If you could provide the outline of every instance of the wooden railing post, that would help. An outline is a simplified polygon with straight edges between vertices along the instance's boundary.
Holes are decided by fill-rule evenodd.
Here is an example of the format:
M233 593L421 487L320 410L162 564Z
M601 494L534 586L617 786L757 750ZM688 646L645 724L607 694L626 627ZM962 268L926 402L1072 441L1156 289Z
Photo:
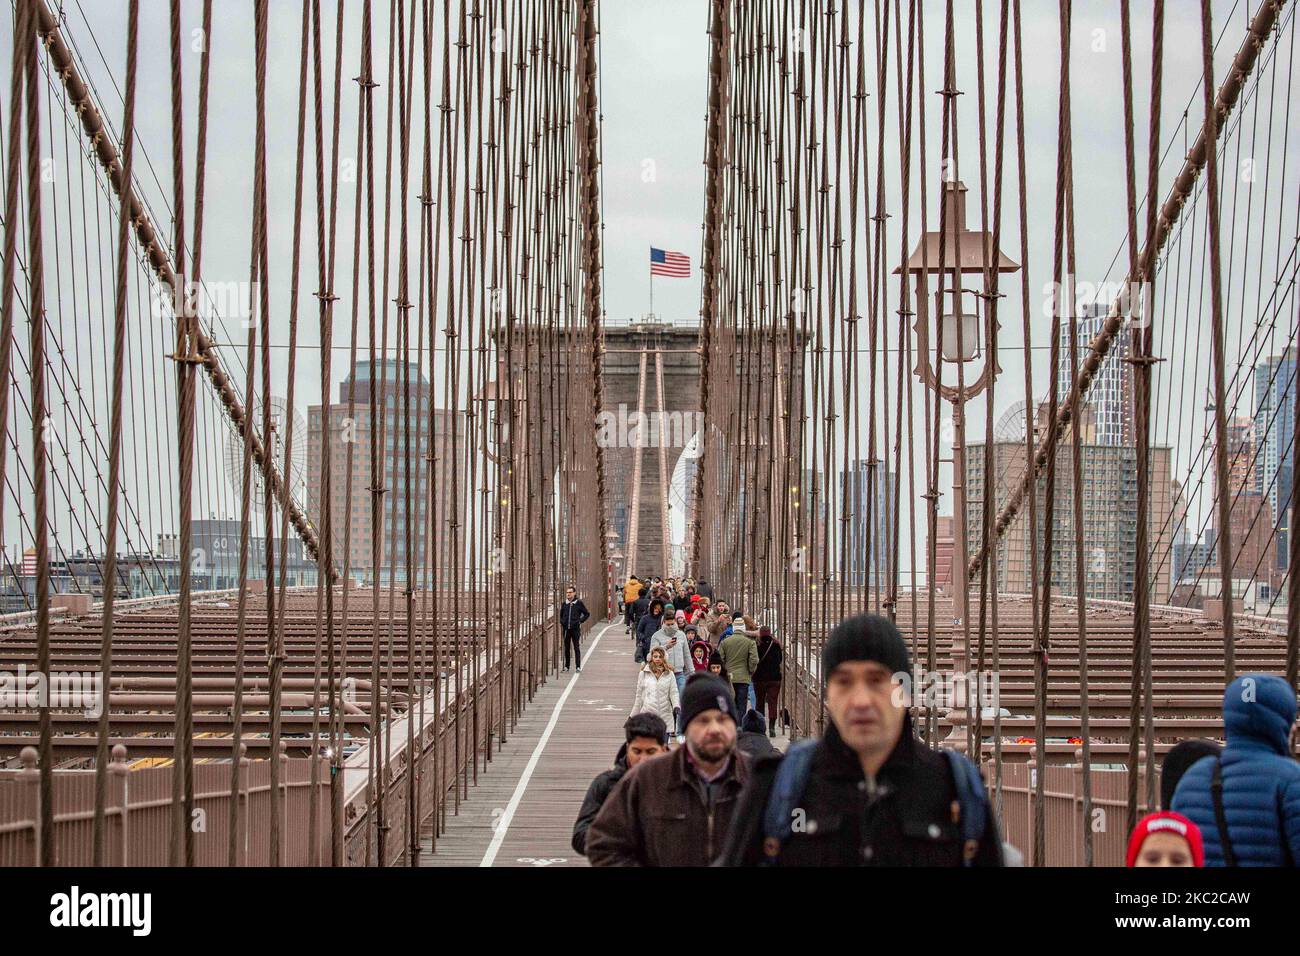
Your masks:
M120 836L120 866L130 866L129 855L129 769L127 761L127 748L121 743L112 748L112 761L108 766L109 774L120 781L120 785L117 789L119 796L118 812Z
M41 814L39 787L40 772L37 766L38 754L36 749L30 746L22 749L20 754L21 768L17 777L23 785L22 789L26 796L24 803L27 807L31 826L30 831L32 835L32 865L41 866L39 849L41 840L40 824Z
M240 747L240 783L237 797L242 811L237 815L237 824L238 830L236 836L238 843L242 848L241 866L248 866L250 800L248 775L250 771L250 760L247 756L247 745L241 742ZM239 831L242 831L242 839L239 839Z

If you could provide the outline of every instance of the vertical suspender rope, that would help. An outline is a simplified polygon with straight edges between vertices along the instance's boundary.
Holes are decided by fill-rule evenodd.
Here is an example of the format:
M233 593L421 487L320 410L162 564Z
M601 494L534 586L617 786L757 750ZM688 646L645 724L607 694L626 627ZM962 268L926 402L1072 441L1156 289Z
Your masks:
M112 669L113 612L116 595L118 502L121 490L123 360L126 335L126 276L129 265L129 219L124 202L118 217L117 246L117 272L115 278L114 331L108 491L102 616L101 661L104 688L109 688ZM110 708L105 701L101 707L97 722L97 744L95 766L95 805L92 835L92 862L96 867L106 864L105 848L106 830L105 808L108 782ZM125 83L122 162L125 176L130 178L134 152L134 118L137 76L139 0L131 0L128 10L126 79ZM5 305L10 302L9 250L6 248ZM8 363L6 359L4 381L0 386L7 398ZM16 95L12 100L15 121L20 112ZM12 226L12 212L6 207L6 226ZM5 334L6 352L11 335ZM11 169L16 155L16 149L11 155ZM8 334L9 318L6 313L5 324Z
M1216 540L1220 571L1220 588L1226 681L1230 682L1235 678L1234 602L1230 569L1233 561L1228 477L1227 431L1224 381L1226 364L1223 319L1223 297L1220 259L1221 233L1217 150L1219 114L1215 97L1210 0L1201 0L1203 81L1206 135L1205 168L1209 247L1213 381L1216 496L1218 526Z
M179 584L177 648L176 723L172 793L174 826L183 834L184 865L194 865L194 833L191 823L194 806L191 599L192 494L193 482L195 386L195 364L201 361L194 346L192 303L188 290L185 253L183 99L180 41L180 0L172 0L169 5L174 229L173 254L179 282L173 289L173 304L177 325L176 346L179 446ZM173 832L173 866L180 862L176 857L176 836Z
M1053 550L1056 505L1055 498L1056 471L1058 455L1055 444L1050 442L1050 453L1046 464L1045 489L1046 520L1044 524L1043 543L1041 618L1038 623L1035 655L1037 671L1037 698L1035 710L1035 793L1033 866L1045 866L1046 845L1045 818L1046 734ZM1070 53L1071 0L1059 0L1060 68L1058 114L1062 119L1057 136L1057 176L1055 198L1055 233L1053 255L1053 294L1050 352L1049 423L1055 424L1057 420L1060 336L1064 261L1065 212L1067 181L1065 174L1069 149L1068 128L1064 122L1068 92L1068 60Z
M3 271L3 288L0 292L0 488L8 486L7 472L10 406L10 391L12 386L13 322L21 181L22 135L22 113L24 58L19 55L22 39L32 28L29 7L19 0L15 10L14 54L11 66L10 109L7 128ZM30 602L6 553L5 560L18 592L22 594L27 610L31 610Z
M1029 249L1023 65L1023 48L1020 0L1013 0L1013 29L1015 48L1014 73L1016 92L1015 99L1020 259L1022 267L1021 298L1022 336L1024 344L1023 363L1026 401L1025 412L1025 461L1031 464L1035 459L1035 414L1030 396L1034 395L1032 375L1032 354ZM1045 652L1045 643L1039 641L1040 592L1046 598L1046 592L1040 590L1037 490L1036 486L1028 497L1027 508L1028 550L1030 569L1029 582L1032 652L1035 662L1036 700L1041 693L1037 680L1040 656ZM1001 763L1000 707L995 716L995 771L1000 781Z
M1082 772L1081 827L1085 867L1093 865L1092 794L1088 659L1087 595L1084 560L1085 532L1082 474L1082 397L1075 391L1071 413L1071 510L1073 522L1076 626L1077 632ZM1065 175L1067 282L1065 293L1070 318L1069 341L1071 379L1075 376L1080 365L1076 279L1075 211L1073 187L1072 134L1072 97L1067 91L1062 121L1067 139ZM1066 84L1070 79L1068 59L1064 71Z
M46 484L47 461L46 436L47 429L46 390L44 263L41 205L40 97L36 32L31 29L33 0L18 0L27 13L20 22L29 28L16 38L21 46L15 48L15 59L22 55L25 65L27 176L28 198L28 243L29 308L31 329L31 414L33 442L31 473L34 502L34 525L33 542L36 564L36 599L37 663L41 674L50 673L50 590L48 506ZM39 836L38 859L41 866L55 866L53 794L53 746L50 707L39 707Z

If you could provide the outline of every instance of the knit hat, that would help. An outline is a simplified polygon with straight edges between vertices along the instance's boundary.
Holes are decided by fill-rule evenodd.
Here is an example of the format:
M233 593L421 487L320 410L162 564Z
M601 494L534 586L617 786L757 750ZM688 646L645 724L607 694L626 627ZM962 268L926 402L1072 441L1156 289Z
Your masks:
M680 699L680 715L683 728L687 727L693 719L708 710L716 709L736 720L735 705L732 688L717 677L706 672L698 672L687 680Z
M1150 814L1139 821L1131 834L1126 855L1126 866L1133 867L1148 836L1156 832L1171 832L1185 839L1191 853L1194 867L1204 867L1204 853L1201 833L1197 825L1183 815L1169 811Z
M732 621L732 626L734 631L743 631L745 628L745 622L743 617L739 615L734 615Z
M893 673L911 674L910 659L905 641L895 624L883 616L864 614L845 619L833 628L822 649L822 679L824 684L834 669L842 663L850 661L870 661L882 664Z
M756 710L748 710L741 720L740 730L744 732L750 732L762 734L766 732L766 722L764 716Z

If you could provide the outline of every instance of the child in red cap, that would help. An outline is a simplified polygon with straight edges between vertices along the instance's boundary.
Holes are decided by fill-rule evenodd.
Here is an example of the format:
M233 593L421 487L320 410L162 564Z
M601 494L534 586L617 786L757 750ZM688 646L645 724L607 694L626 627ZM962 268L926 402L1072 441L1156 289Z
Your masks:
M1150 814L1138 822L1131 835L1128 846L1126 863L1127 867L1204 867L1204 855L1201 833L1195 823L1178 813L1165 811Z

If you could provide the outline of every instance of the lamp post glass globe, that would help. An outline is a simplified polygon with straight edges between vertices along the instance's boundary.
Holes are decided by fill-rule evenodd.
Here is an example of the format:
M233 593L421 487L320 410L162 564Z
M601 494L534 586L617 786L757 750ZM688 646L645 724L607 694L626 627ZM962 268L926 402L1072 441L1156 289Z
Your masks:
M941 316L943 340L942 355L943 360L949 362L969 362L979 356L980 331L978 315L971 313L958 314L946 313ZM960 340L958 334L960 320Z

